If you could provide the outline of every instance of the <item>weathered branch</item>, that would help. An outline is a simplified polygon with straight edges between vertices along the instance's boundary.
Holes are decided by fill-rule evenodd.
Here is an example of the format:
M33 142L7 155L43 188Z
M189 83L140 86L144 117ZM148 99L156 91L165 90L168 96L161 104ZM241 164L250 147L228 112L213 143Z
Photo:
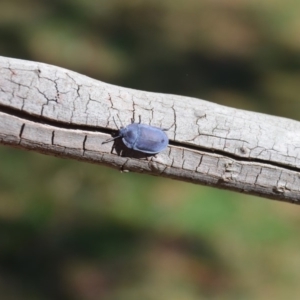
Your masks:
M106 165L125 171L134 171L233 190L298 204L300 199L300 122L291 120L222 106L205 101L186 97L145 92L115 86L98 81L68 70L40 63L0 57L0 143L29 150ZM125 125L130 123L131 118L137 119L140 114L143 123L169 129L170 146L156 157L146 158L139 158L133 153L125 153L119 155L112 150L113 144L102 144L116 129L113 119L117 114Z

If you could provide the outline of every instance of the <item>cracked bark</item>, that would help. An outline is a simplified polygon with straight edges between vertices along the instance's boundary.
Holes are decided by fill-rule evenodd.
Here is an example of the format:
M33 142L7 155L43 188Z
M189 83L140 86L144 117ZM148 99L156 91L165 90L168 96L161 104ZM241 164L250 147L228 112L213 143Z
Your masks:
M245 111L218 105L203 100L186 97L139 91L112 85L95 80L71 71L53 66L35 62L0 57L0 143L28 150L110 166L125 172L130 171L144 173L227 189L298 204L300 199L300 122L283 118ZM143 123L163 128L170 128L167 132L170 139L170 146L158 155L147 159L123 148L122 155L118 155L117 146L112 152L113 144L101 144L117 129L112 119L118 115L123 124L129 124L131 119L141 115Z

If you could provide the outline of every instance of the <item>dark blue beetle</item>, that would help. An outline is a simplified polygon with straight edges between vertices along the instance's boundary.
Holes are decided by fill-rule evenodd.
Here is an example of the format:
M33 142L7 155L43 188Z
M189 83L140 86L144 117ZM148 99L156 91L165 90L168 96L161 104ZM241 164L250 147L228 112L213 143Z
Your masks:
M118 138L122 138L123 142L127 148L147 154L156 154L164 150L168 146L169 140L166 134L163 129L156 127L150 126L145 124L141 124L141 118L139 115L139 123L134 123L134 121L129 125L125 127L120 127L118 136L111 139L105 140L102 144L110 142ZM118 127L115 121L114 121L117 127Z

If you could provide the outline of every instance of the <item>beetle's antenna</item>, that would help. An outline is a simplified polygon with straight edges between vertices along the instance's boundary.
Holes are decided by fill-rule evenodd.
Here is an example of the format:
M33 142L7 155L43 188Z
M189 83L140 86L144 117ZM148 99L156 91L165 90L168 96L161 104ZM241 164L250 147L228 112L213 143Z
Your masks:
M101 143L103 144L111 142L118 138L122 137L120 136L121 135L117 136L111 139L109 139Z
M113 115L113 120L118 130L120 129L117 124Z
M121 128L124 128L124 126L119 116L120 115L117 115L121 124ZM115 123L118 129L120 129L117 125L116 123Z
M108 143L115 140L116 139L121 137L121 135L119 135L111 139L105 140L107 141L102 142L102 144ZM117 124L113 115L113 120L118 130L120 130L120 129ZM119 119L121 123L122 124L121 120L120 119L119 117Z

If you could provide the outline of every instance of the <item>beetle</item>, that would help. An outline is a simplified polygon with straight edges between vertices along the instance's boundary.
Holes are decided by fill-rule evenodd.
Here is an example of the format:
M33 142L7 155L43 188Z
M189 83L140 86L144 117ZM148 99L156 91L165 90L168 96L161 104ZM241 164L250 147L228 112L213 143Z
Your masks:
M139 123L134 123L134 120L132 118L132 123L124 127L118 128L114 118L114 121L119 131L117 136L111 139L105 140L102 144L110 142L118 138L122 138L123 142L127 148L147 154L154 155L162 151L167 147L169 143L169 139L164 131L167 129L163 129L144 124L141 124L141 116L139 116Z

